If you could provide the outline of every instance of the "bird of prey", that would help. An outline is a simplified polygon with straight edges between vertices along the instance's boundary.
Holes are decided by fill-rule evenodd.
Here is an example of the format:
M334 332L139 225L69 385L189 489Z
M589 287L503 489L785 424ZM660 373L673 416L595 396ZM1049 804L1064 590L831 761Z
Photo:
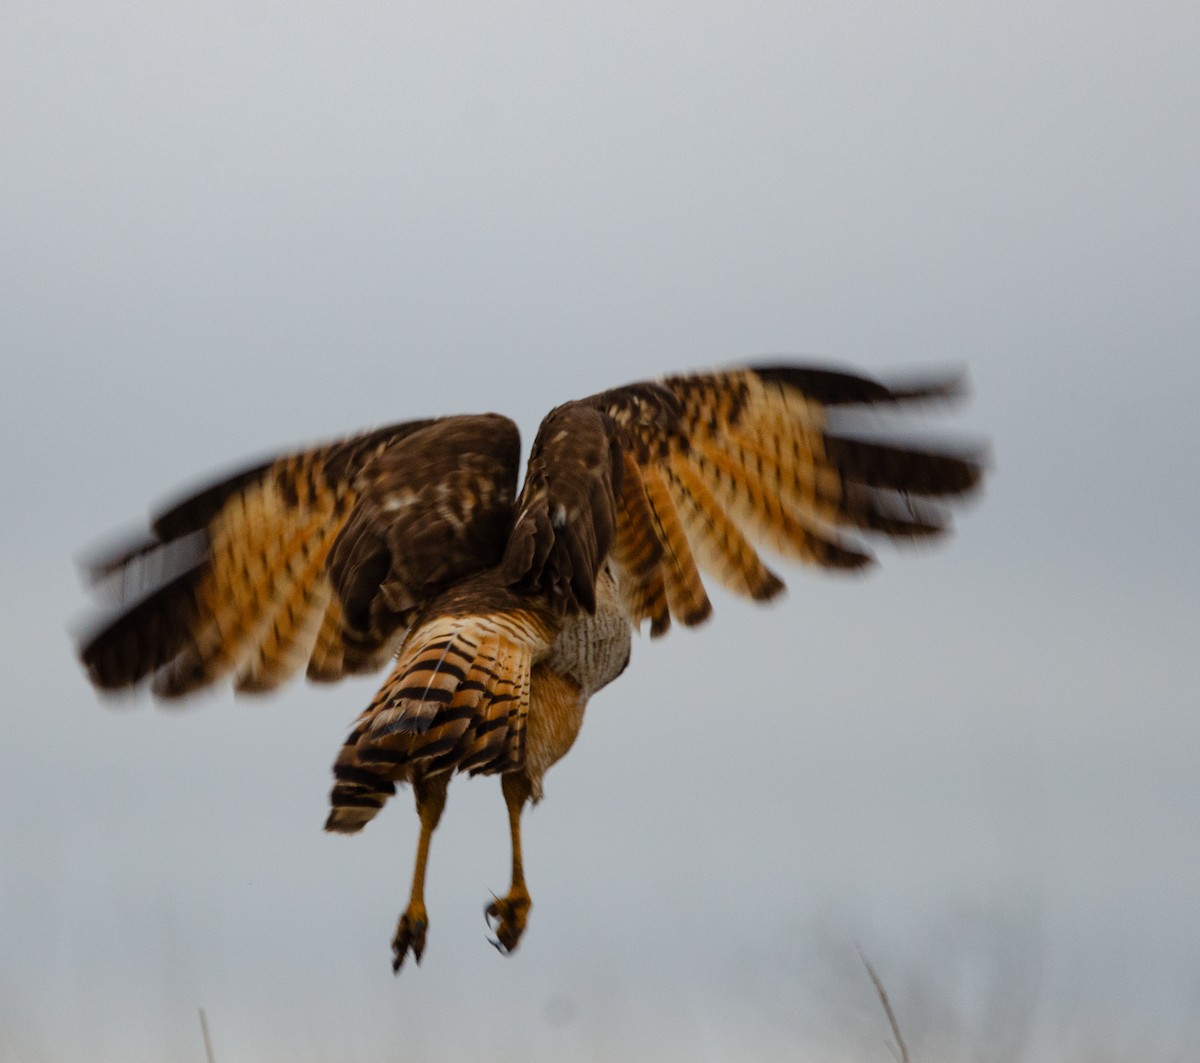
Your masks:
M498 774L508 811L512 853L511 888L485 908L498 948L511 953L521 938L531 904L523 873L520 826L523 806L541 798L544 773L574 744L590 697L620 675L629 660L632 633L648 621L651 637L705 620L711 607L700 573L757 602L774 598L785 585L760 559L755 542L789 559L829 569L857 571L871 562L867 538L927 539L948 529L947 505L968 496L981 480L982 454L960 443L918 444L895 433L896 411L958 393L958 378L942 375L890 385L858 374L811 366L763 365L635 383L556 407L541 422L518 495L520 445L516 424L499 414L452 416L396 424L257 464L176 502L152 520L149 535L93 558L87 567L98 592L115 588L120 604L83 637L80 652L92 683L108 692L148 683L156 697L174 700L227 677L240 693L271 691L302 669L317 682L394 666L337 754L327 831L357 833L403 782L413 788L420 827L411 894L392 941L395 971L410 952L419 963L426 943L425 868L453 773Z

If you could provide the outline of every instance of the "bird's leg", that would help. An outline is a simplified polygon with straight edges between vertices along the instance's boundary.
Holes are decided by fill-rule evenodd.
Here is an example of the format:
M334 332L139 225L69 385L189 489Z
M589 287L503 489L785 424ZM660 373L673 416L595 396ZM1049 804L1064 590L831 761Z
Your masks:
M531 783L524 771L502 775L502 789L508 811L512 848L512 879L509 893L503 898L495 898L485 909L485 914L496 935L493 943L500 952L509 953L516 949L525 927L531 901L524 879L521 851L520 820L523 808L531 793Z
M398 973L410 949L418 965L424 952L427 917L423 896L426 866L431 836L438 823L444 807L450 773L440 773L435 776L413 780L413 790L421 826L409 903L399 920L392 946L394 955L393 971Z

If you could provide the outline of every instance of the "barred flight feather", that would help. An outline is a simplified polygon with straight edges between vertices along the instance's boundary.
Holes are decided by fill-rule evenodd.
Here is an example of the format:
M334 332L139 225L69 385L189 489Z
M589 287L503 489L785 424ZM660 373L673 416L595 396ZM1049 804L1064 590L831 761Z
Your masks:
M327 680L380 667L393 654L410 616L399 601L417 601L498 560L511 517L519 444L513 423L494 414L413 422L392 426L254 466L174 504L151 523L152 535L95 558L88 567L91 578L106 588L120 582L123 593L116 614L85 640L80 653L96 686L106 689L128 688L153 675L152 690L163 699L176 699L228 675L243 694L272 690L306 665L311 678ZM375 547L371 522L405 490L415 499L405 518L427 538ZM356 536L341 553L354 561L363 555L380 573L364 587L353 582L366 569L334 565L333 557L351 525L358 532L366 523L366 546ZM128 593L147 586L149 592L131 607ZM347 603L364 623L348 624Z
M706 593L687 537L680 522L679 516L665 482L656 469L652 467L643 471L643 480L656 531L664 551L663 572L666 596L672 617L689 626L702 622L711 612L711 604Z
M320 618L320 622L306 671L307 678L316 682L333 682L348 673L344 663L345 652L344 633L340 601L331 593Z
M707 486L695 467L681 455L672 455L669 468L671 490L689 539L693 544L698 563L728 589L756 600L770 600L783 590L784 584L761 560L754 548L734 523Z
M704 445L695 456L696 470L714 495L764 543L782 556L830 568L857 568L870 562L869 555L846 544L812 518L806 518L788 506L777 491L773 491L746 465L720 448Z
M299 513L285 501L278 479L257 483L233 496L210 525L210 564L195 590L203 620L191 629L189 646L155 677L154 692L162 698L178 698L242 668L253 668L252 660L270 637L272 623L297 583L296 561L303 567L306 554L315 554L314 578L345 518L344 500L333 491L301 498Z
M641 469L627 452L623 457L622 486L616 516L612 559L619 573L619 588L626 610L635 629L646 619L650 620L652 638L665 633L670 624L670 614L662 570L664 546L655 529L655 521L646 494Z
M306 667L313 656L318 635L332 595L332 588L323 571L325 554L311 550L304 559L304 568L299 572L293 572L289 585L282 589L277 607L267 620L264 635L258 642L254 651L239 669L235 679L235 689L240 693L264 693L272 690Z

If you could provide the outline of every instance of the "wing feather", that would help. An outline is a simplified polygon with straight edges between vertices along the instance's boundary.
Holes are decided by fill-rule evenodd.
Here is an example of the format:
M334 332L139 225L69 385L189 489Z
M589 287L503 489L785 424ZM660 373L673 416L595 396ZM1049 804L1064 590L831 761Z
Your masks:
M618 571L626 608L636 629L647 618L651 623L651 636L657 636L666 632L670 624L670 614L662 568L664 549L646 493L641 468L629 454L623 454L621 488L616 510L611 560Z
M383 666L421 606L457 580L498 563L513 519L519 440L512 421L492 414L399 424L255 465L171 506L152 522L150 536L97 557L88 567L101 590L119 584L119 605L80 646L93 683L104 689L130 688L150 676L159 697L176 698L230 675L241 692L270 691L307 665L310 678L324 680Z
M863 376L819 367L765 366L669 378L607 391L554 410L539 430L504 570L512 583L543 591L565 611L594 606L594 582L603 563L614 567L627 613L635 627L649 618L653 635L664 632L673 618L690 625L703 621L711 609L700 574L701 570L736 592L760 601L774 597L784 586L757 555L756 542L787 558L833 570L858 570L874 560L866 539L875 535L897 540L935 537L949 529L949 506L977 488L982 472L982 455L959 443L930 448L898 438L859 438L845 430L848 416L859 410L891 409L954 397L962 383L952 375L891 385Z
M649 466L642 472L653 523L652 527L663 548L663 573L666 598L671 615L688 625L699 623L711 613L711 606L695 561L689 539L683 527L666 481L657 467Z
M730 590L756 600L769 600L783 589L783 583L761 560L756 550L711 491L694 463L681 454L672 454L669 463L670 486L689 540L694 544L694 550L700 566Z

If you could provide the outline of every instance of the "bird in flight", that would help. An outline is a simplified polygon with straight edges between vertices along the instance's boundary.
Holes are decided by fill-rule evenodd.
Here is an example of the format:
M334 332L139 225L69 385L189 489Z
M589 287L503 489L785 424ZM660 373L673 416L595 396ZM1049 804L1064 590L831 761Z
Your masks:
M590 697L618 677L629 662L631 634L648 621L651 637L705 620L711 610L701 572L745 598L768 601L785 587L756 552L756 543L790 559L827 569L858 570L872 562L867 539L915 540L936 537L949 528L948 505L969 496L982 478L982 454L962 443L919 444L895 433L896 411L958 394L959 379L942 375L891 385L864 376L820 367L773 365L676 376L614 389L552 409L539 428L518 494L520 443L515 423L497 414L453 416L397 424L259 463L174 503L151 521L149 534L94 556L86 567L97 592L115 593L119 603L81 639L80 654L92 683L107 692L148 684L156 697L173 700L227 678L240 693L270 692L302 669L318 683L393 666L381 689L354 725L336 758L327 831L354 834L376 815L401 782L413 788L420 827L411 894L391 944L396 972L410 952L419 963L426 944L425 873L430 844L454 773L499 774L511 831L511 889L485 908L499 950L511 953L523 935L531 903L524 877L520 829L523 806L541 799L544 773L574 744Z

